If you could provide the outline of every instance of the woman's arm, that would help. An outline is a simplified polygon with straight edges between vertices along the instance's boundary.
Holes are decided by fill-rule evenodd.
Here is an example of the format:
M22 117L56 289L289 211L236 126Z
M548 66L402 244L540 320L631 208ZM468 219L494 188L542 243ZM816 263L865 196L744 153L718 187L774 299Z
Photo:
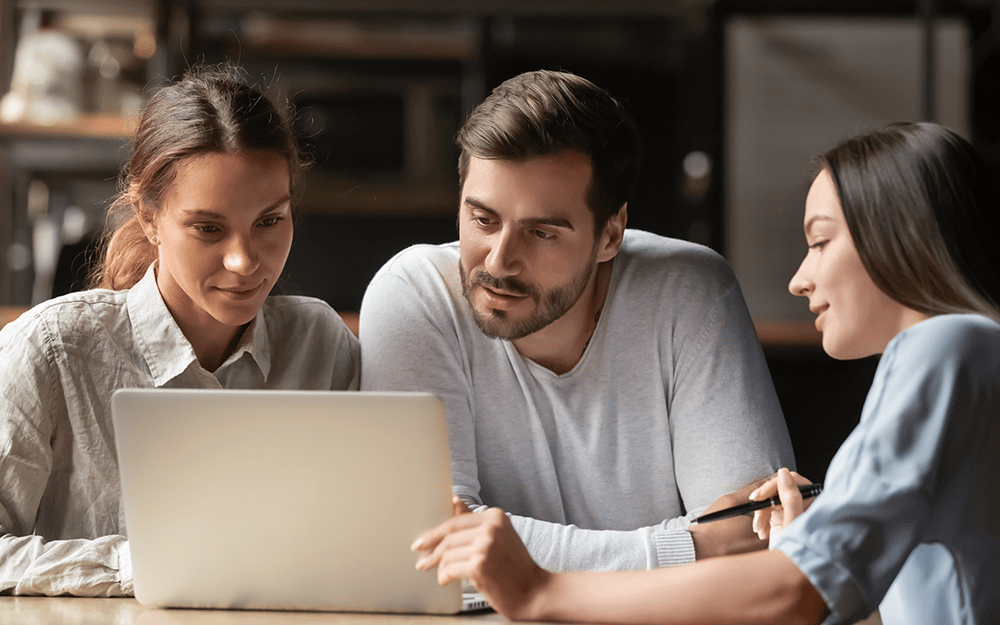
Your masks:
M116 502L104 496L107 490L99 479L90 479L87 483L90 489L73 510L57 510L58 518L39 519L47 489L64 492L71 487L66 477L53 488L50 482L60 460L52 446L57 432L56 423L69 423L67 403L44 347L52 343L42 335L24 331L22 325L10 325L0 332L0 594L115 596L132 594L132 578L129 546L126 537L116 532L106 536L54 540L41 529L60 525L74 528L65 532L69 536L87 536L87 519L94 519L91 525L106 522L105 513ZM76 470L86 469L90 459L83 455L74 459ZM65 449L63 462L68 464L70 449ZM106 465L114 468L114 461L108 458ZM96 425L86 431L101 431ZM88 475L100 475L96 469Z
M771 551L724 557L666 569L609 573L551 573L540 568L531 558L502 510L493 508L479 514L461 514L424 534L414 545L414 549L430 552L416 563L420 570L438 567L438 581L443 584L458 579L468 579L500 613L513 620L551 620L628 623L820 623L828 612L825 603L802 572L781 552ZM790 490L798 493L789 477ZM789 492L778 483L779 492Z

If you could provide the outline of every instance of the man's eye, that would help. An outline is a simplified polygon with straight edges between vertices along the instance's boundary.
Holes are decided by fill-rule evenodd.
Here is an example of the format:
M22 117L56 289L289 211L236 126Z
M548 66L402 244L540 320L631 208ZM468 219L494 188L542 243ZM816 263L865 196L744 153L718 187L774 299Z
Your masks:
M553 238L555 235L545 231L539 230L534 230L535 236L540 239L545 240Z

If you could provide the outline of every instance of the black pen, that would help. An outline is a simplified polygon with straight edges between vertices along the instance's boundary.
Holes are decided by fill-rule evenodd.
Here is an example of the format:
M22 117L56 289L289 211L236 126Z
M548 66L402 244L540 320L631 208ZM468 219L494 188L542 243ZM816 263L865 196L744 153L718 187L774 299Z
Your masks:
M781 504L780 499L777 495L768 499L750 502L703 515L695 519L692 523L704 523L733 517L747 514L757 510L779 505ZM822 484L809 484L807 485L800 485L798 488L803 498L815 497L822 492Z

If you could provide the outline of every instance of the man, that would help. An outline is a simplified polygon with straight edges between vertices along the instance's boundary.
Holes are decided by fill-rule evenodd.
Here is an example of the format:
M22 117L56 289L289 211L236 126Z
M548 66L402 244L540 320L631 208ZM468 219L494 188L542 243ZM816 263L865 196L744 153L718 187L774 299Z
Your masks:
M627 204L638 170L638 136L622 105L594 84L568 73L538 71L508 79L474 111L458 134L460 184L459 243L406 249L381 268L367 290L361 309L362 389L431 391L441 396L448 414L454 491L472 509L503 507L538 564L550 570L648 569L759 547L746 518L691 526L689 521L715 501L714 508L745 501L747 493L723 496L794 461L786 426L738 284L724 259L705 247L626 229Z

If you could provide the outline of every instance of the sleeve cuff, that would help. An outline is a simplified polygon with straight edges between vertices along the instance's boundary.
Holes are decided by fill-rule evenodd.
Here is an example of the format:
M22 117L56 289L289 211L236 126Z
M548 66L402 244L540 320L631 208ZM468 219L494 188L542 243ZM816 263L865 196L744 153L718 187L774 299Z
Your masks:
M663 530L655 532L654 539L657 559L656 567L661 568L695 562L695 550L692 538L688 530L684 528Z
M117 549L118 555L119 581L123 594L129 596L134 596L134 586L132 565L130 551L130 543L126 541Z

